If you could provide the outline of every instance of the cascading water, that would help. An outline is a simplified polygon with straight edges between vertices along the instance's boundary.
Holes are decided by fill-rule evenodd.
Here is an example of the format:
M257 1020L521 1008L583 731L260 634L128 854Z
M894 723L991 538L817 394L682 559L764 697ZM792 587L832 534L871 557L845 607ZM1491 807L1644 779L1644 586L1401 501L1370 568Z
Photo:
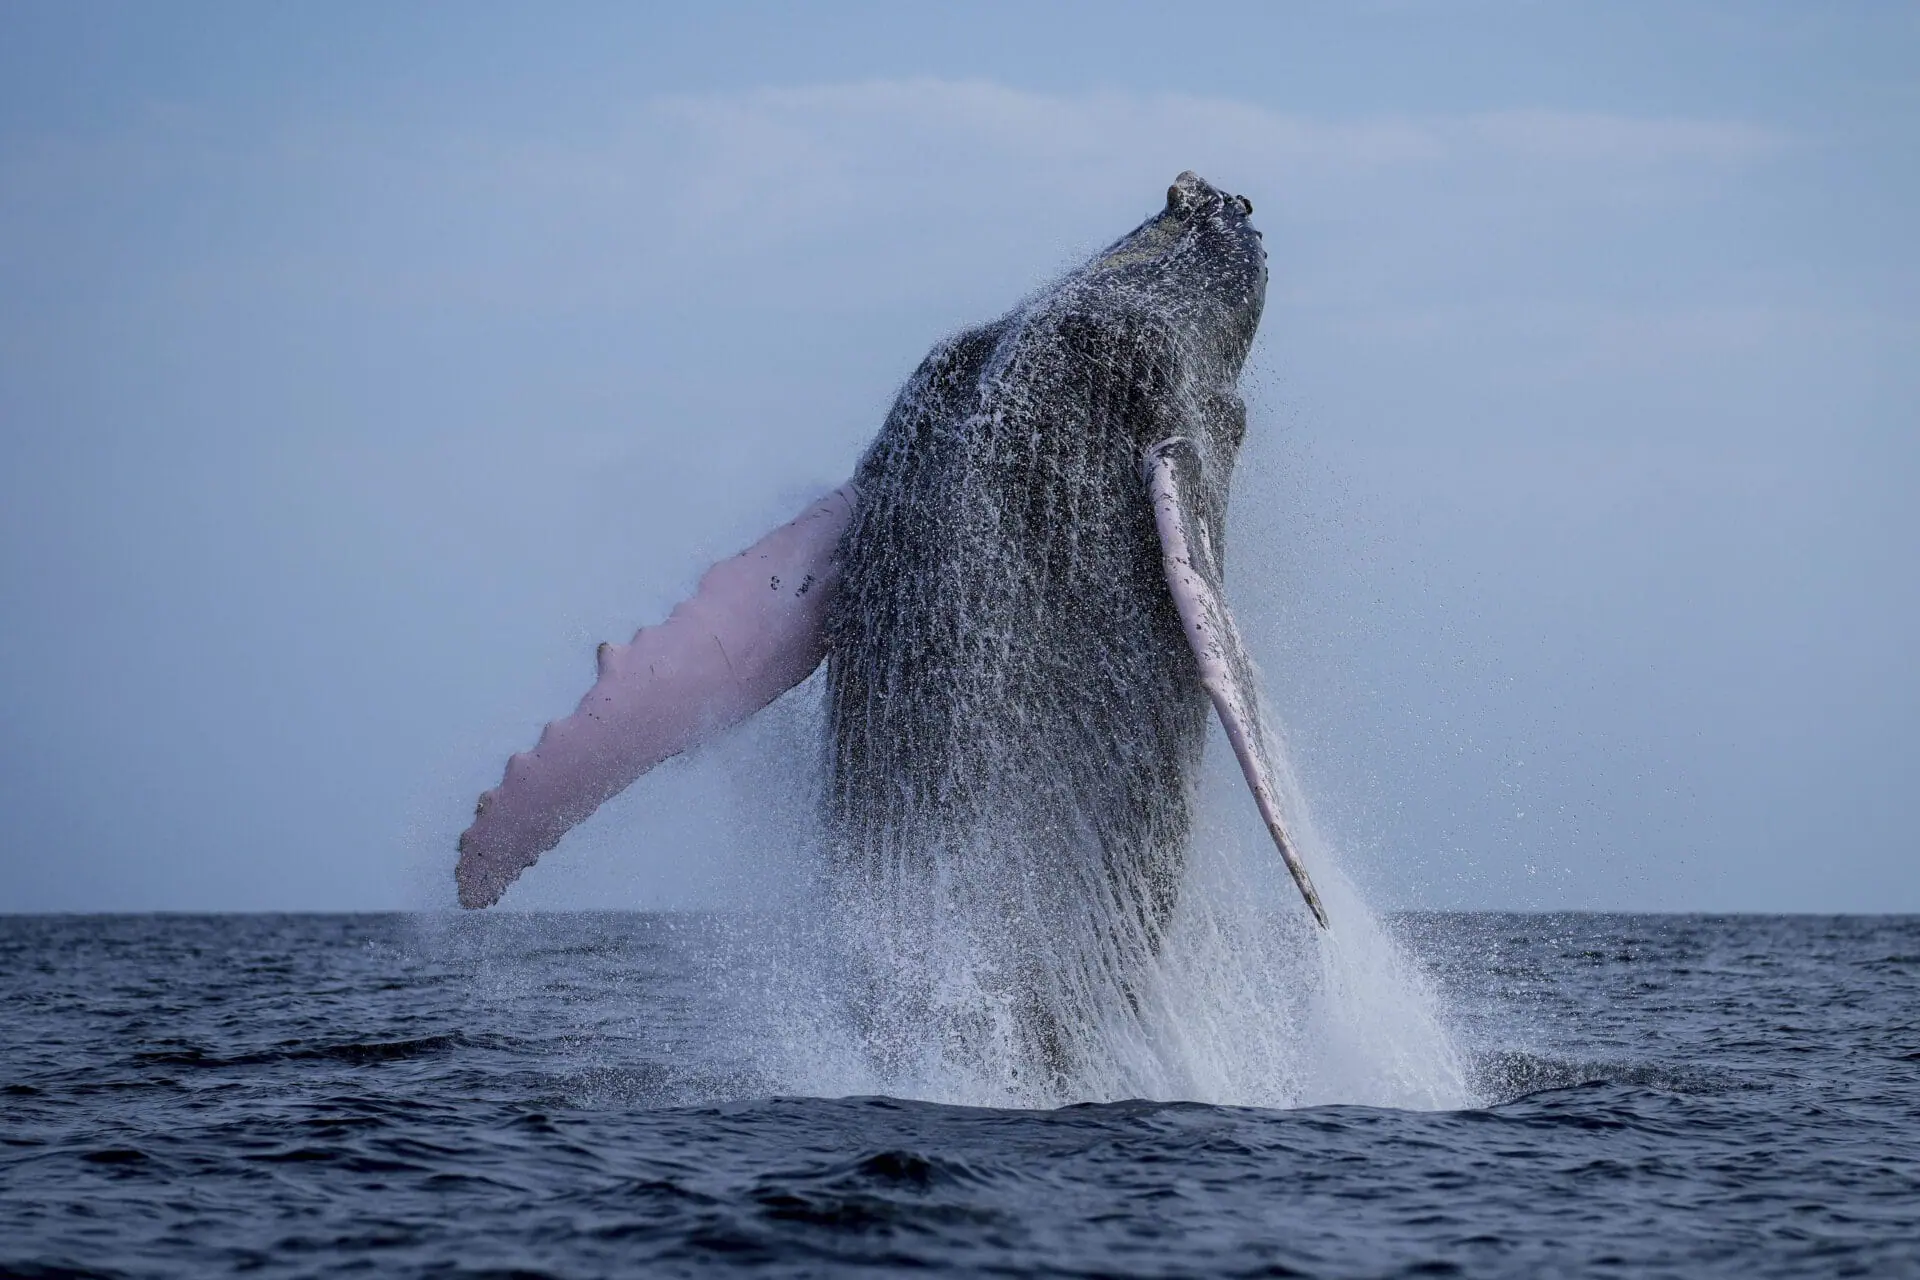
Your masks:
M1274 1107L1345 1103L1448 1109L1480 1103L1429 982L1338 867L1335 852L1313 829L1294 778L1284 774L1289 812L1334 924L1324 933L1313 924L1256 822L1225 742L1215 737L1197 788L1195 832L1175 908L1157 951L1128 953L1103 942L1101 929L1000 929L962 874L951 874L929 895L911 881L855 904L835 892L829 871L812 899L788 903L780 922L737 935L734 961L757 971L735 983L736 1026L746 1027L757 1090L802 1095L878 1094L965 1105L1028 1108L1138 1098ZM1036 1058L1018 981L1036 975L1062 975L1041 989L1057 1015L1053 1067ZM1081 912L1090 920L1116 909L1110 898L1089 897ZM1008 885L984 901L1005 901Z

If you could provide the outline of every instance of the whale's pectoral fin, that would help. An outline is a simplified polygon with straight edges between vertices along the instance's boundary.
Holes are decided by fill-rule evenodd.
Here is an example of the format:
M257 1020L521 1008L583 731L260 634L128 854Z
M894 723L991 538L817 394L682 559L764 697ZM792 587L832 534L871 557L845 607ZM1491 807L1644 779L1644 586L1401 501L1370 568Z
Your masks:
M480 797L473 824L460 836L456 882L463 907L491 906L514 879L576 824L655 765L742 721L809 676L825 655L824 618L837 579L836 548L853 512L854 492L850 485L833 492L746 551L714 566L702 578L694 596L676 607L664 623L641 629L627 645L602 644L598 651L598 679L570 716L547 725L534 749L511 757L501 784Z
M1216 709L1270 835L1312 913L1323 929L1328 923L1326 912L1281 820L1252 663L1244 649L1226 602L1220 562L1199 506L1202 459L1193 440L1176 436L1147 448L1141 461L1163 554L1163 568L1187 639L1196 659L1202 684Z

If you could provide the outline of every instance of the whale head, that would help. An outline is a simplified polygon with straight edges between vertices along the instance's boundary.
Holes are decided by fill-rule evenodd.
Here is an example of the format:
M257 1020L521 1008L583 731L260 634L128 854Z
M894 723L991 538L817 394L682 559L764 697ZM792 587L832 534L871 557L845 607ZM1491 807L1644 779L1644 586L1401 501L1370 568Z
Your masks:
M1243 196L1228 194L1187 170L1169 185L1165 207L1097 256L1077 273L1080 292L1097 292L1149 306L1181 324L1221 381L1229 385L1237 378L1261 319L1268 276L1266 254L1260 232L1251 224L1252 202Z

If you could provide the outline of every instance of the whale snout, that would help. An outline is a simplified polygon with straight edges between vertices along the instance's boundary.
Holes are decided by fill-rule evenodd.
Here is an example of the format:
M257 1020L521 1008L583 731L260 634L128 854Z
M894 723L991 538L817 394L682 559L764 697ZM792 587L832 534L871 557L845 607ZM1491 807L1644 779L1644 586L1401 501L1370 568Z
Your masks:
M1178 175L1167 191L1167 207L1169 212L1179 215L1185 215L1217 207L1246 217L1252 213L1252 202L1243 195L1229 195L1207 182L1194 172L1189 170Z

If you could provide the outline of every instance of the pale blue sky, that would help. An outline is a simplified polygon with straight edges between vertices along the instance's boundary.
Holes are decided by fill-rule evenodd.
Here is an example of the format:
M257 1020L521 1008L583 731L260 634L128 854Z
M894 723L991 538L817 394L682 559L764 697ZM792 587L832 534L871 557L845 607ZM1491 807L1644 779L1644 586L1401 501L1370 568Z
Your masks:
M923 351L1134 224L1183 167L1254 198L1275 280L1249 387L1253 429L1235 508L1233 583L1321 823L1383 904L1920 911L1920 846L1908 817L1916 770L1920 443L1920 8L1889 5L858 6L0 5L0 910L432 907L451 902L452 841L480 788L590 681L592 644L659 617L703 568L841 479ZM805 794L803 725L789 715L649 779L527 877L521 902L650 907L727 900L764 882L755 850Z

